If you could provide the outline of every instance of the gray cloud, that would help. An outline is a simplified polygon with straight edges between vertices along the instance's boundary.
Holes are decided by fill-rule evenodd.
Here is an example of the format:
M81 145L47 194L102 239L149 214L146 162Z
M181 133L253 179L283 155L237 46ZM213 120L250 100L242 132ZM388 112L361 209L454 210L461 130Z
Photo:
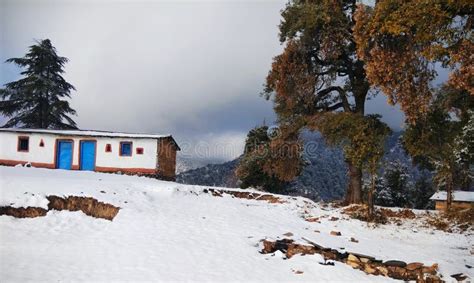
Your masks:
M239 154L247 131L265 119L272 122L275 118L271 104L259 96L273 56L281 52L282 48L278 41L279 13L286 1L152 1L50 1L0 0L0 60L23 55L35 39L50 38L60 54L71 59L66 66L66 79L76 87L71 103L78 113L76 121L81 128L139 132L172 133L182 143L193 145L205 143L210 145L209 155L229 159ZM399 127L403 118L399 111L386 105L384 97L380 97L368 106L370 112L381 112L392 127ZM0 64L1 84L18 78L19 70L11 64ZM228 144L232 150L217 150L217 145Z

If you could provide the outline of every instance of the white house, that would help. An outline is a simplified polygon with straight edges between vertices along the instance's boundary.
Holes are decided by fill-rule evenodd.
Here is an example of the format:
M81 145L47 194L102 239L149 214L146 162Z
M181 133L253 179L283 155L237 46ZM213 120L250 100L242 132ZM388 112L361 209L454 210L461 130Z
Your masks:
M171 135L137 134L100 131L78 130L15 129L11 128L0 128L0 165L14 166L18 164L32 163L31 166L55 169L78 170L85 170L103 172L120 172L130 174L151 175L166 179L175 179L176 152L181 150Z

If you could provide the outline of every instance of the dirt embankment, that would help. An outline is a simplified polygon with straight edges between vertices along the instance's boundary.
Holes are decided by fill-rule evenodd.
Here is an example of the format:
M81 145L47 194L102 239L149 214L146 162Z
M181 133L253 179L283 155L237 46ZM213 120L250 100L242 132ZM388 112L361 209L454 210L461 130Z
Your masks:
M39 207L27 207L25 208L21 207L17 208L10 206L4 206L0 207L0 215L7 215L19 218L31 218L45 216L49 210L56 210L81 211L85 214L92 217L106 219L112 221L121 208L107 203L101 202L94 198L90 197L80 197L76 196L62 197L52 195L46 197L49 201L47 210Z

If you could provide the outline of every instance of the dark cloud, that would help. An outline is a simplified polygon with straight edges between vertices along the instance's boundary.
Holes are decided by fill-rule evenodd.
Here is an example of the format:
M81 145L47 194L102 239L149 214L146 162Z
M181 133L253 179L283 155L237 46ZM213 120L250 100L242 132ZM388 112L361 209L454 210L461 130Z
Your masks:
M283 50L278 41L278 26L280 19L280 11L287 1L135 1L50 1L0 0L0 61L13 57L22 56L35 39L50 38L61 55L69 58L65 76L77 89L70 104L79 112L76 120L80 128L140 132L173 133L180 142L191 146L207 144L210 148L206 154L227 158L239 156L247 130L264 121L270 122L274 120L271 103L259 96L273 57ZM387 106L384 97L379 97L367 107L370 112L382 112L392 127L399 127L403 118L400 112ZM11 65L1 64L1 84L18 78L19 69ZM231 150L221 150L226 144ZM189 150L190 155L197 150Z

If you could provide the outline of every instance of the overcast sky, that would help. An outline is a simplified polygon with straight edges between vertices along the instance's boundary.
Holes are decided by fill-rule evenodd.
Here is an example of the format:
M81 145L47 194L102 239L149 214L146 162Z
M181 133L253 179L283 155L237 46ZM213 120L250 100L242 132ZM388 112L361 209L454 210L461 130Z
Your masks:
M71 106L77 110L78 116L74 118L80 128L132 132L161 133L172 133L183 148L183 153L228 159L238 156L242 152L245 136L248 130L265 120L269 123L275 120L271 103L260 97L266 75L270 67L272 58L280 53L282 48L278 40L278 26L280 19L280 11L287 1L114 1L110 0L94 1L46 1L0 0L0 61L4 62L7 58L23 56L36 39L50 39L60 55L68 58L65 77L78 90L72 94ZM396 130L400 129L403 117L399 111L387 105L382 95L368 102L367 111L381 113L390 126ZM18 79L20 70L12 64L0 64L0 85ZM0 123L6 121L0 117Z

